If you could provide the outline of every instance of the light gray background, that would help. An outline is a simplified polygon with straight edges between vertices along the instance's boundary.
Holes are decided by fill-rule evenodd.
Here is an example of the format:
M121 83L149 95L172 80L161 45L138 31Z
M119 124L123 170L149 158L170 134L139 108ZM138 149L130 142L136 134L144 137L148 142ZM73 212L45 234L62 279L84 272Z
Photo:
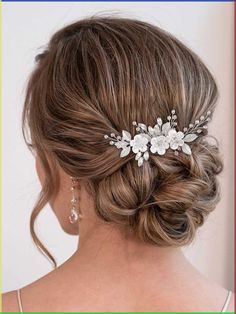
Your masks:
M79 18L98 13L117 13L123 16L139 18L153 23L171 32L197 52L205 62L216 77L220 91L221 96L214 120L210 127L210 131L219 139L226 168L220 178L222 189L222 200L203 227L199 229L195 242L184 250L191 262L201 271L209 277L227 288L233 289L233 113L233 3L182 2L112 3L44 3L3 3L3 106L2 110L3 144L3 197L2 210L3 232L3 291L15 289L25 285L51 271L51 265L37 250L32 243L29 231L29 221L30 213L40 187L35 172L33 158L26 148L21 135L20 122L26 80L32 68L34 57L42 48L57 29ZM50 249L58 260L59 264L66 260L74 251L77 245L76 238L63 233L49 207L46 207L39 217L37 224L40 237Z

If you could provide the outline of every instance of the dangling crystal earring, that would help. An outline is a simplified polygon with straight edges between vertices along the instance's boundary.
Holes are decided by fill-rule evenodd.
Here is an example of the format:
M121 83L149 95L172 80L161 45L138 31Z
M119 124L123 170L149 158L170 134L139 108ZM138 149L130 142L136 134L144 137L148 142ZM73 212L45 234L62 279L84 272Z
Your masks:
M71 212L69 218L70 223L73 224L77 222L82 216L79 212L78 205L79 197L75 195L76 187L76 183L78 182L78 178L70 177L71 179L72 184L71 187L72 196L71 203L72 207L71 208ZM79 187L78 185L77 190L80 190L80 186Z

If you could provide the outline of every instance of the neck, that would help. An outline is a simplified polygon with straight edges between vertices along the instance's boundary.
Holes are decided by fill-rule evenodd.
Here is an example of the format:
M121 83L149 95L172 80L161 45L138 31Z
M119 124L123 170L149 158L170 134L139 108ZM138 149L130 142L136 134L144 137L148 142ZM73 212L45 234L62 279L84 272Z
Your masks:
M190 265L179 248L159 247L156 245L145 243L140 240L125 229L112 224L102 222L91 225L89 229L87 224L86 228L80 227L80 237L77 251L72 255L71 261L78 265L80 269L91 267L90 269L99 269L101 272L101 276L108 272L113 273L117 271L121 271L123 276L126 271L127 275L140 273L152 276L154 272L157 275L163 276L164 272L170 276L174 273L182 273L183 269Z
M75 261L76 265L80 265L81 269L83 264L87 265L89 260L91 267L103 269L104 271L111 272L118 267L122 267L137 270L153 273L153 269L157 272L161 272L165 270L170 273L171 268L175 273L177 269L191 265L185 257L180 248L166 247L162 247L141 241L137 236L133 234L126 228L114 223L105 222L96 215L93 201L82 187L81 196L81 208L83 216L82 220L79 223L79 239L78 248L70 260Z

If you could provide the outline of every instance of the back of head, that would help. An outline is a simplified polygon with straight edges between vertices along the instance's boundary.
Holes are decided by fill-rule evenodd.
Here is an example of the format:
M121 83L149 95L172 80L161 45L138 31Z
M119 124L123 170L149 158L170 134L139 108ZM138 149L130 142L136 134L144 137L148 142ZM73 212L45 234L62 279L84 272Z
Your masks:
M218 147L207 141L207 129L191 144L192 156L181 153L177 156L170 149L163 155L151 155L149 160L139 167L132 154L120 159L119 149L108 144L103 134L121 134L122 130L127 130L133 135L132 121L138 121L150 126L154 124L157 117L166 118L174 107L178 115L178 128L182 129L209 111L214 112L217 95L217 89L214 79L202 61L189 49L173 36L157 27L141 21L122 18L96 17L79 21L60 30L53 35L45 52L37 57L37 65L29 81L23 117L24 123L28 123L32 141L36 147L48 175L43 190L44 197L33 216L35 216L56 190L56 185L52 167L48 164L45 152L49 153L69 175L88 180L87 188L94 200L96 212L101 219L126 226L144 241L161 246L181 246L190 243L193 239L197 228L202 225L209 212L213 210L219 198L219 190L216 176L222 169Z

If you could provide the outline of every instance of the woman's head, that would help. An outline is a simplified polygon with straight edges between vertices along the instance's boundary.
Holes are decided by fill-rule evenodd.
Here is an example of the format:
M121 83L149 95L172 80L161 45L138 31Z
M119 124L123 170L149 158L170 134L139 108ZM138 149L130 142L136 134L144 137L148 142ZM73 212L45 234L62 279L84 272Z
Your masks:
M35 147L44 175L41 194L32 214L31 227L34 237L33 224L36 216L46 203L58 198L60 185L58 180L61 172L69 176L77 177L85 183L86 190L93 200L95 212L100 219L127 227L138 237L150 243L161 246L181 246L190 243L193 239L197 228L202 225L206 216L215 206L219 198L219 191L216 176L222 169L217 145L210 144L207 140L207 129L191 145L192 155L188 156L181 153L177 156L169 149L164 156L151 155L141 168L131 154L120 159L120 151L115 147L108 144L103 134L121 134L121 130L127 130L133 135L132 121L138 121L153 126L157 116L166 119L173 107L178 113L178 128L182 129L208 111L214 112L217 95L217 88L213 77L199 58L190 50L174 37L157 27L141 21L118 18L97 18L81 20L62 29L53 35L46 50L37 57L37 65L29 81L23 115L23 126L29 126L32 143Z

